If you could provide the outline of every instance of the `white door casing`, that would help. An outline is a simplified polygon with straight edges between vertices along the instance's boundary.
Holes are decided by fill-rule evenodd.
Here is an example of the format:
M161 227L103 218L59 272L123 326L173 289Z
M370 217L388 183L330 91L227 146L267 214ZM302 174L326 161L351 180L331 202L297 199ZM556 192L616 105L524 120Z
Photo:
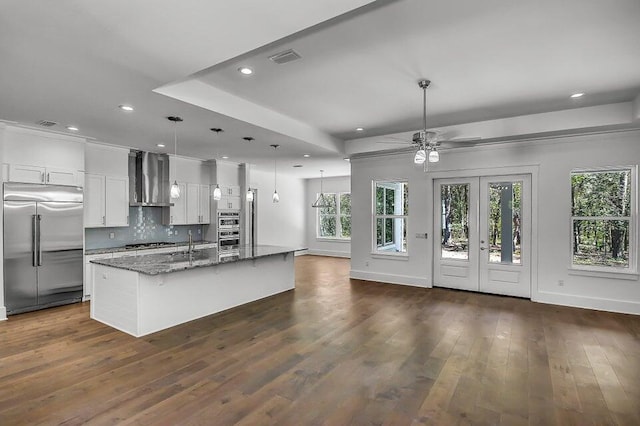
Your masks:
M434 272L433 281L435 286L531 298L531 232L532 228L531 175L507 175L438 179L434 180ZM455 193L459 199L466 199L467 206L466 223L462 220L450 227L455 229L458 239L448 239L449 243L443 246L443 225L447 203L443 201L443 187L446 194ZM491 233L498 222L502 224L500 234L507 237L503 248L502 235L499 241L492 241ZM520 205L516 207L512 201L514 192L519 194ZM498 218L503 214L509 214L509 220L503 223ZM465 224L468 229L468 240L462 236ZM514 239L519 232L519 242L516 246ZM459 209L458 217L464 217Z

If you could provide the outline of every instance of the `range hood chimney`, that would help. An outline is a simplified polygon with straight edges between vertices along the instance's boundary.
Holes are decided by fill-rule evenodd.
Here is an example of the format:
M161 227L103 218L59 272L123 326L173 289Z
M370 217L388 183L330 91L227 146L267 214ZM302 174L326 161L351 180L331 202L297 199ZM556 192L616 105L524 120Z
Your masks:
M169 165L169 159L168 155L145 152L143 151L132 150L129 154L129 182L130 206L164 207L174 205L170 202Z

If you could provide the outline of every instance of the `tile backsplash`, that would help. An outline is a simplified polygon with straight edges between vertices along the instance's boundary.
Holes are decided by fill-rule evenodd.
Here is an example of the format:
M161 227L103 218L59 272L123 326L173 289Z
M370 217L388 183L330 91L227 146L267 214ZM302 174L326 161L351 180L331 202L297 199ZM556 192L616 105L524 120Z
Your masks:
M162 225L162 208L156 207L130 207L130 225L126 227L85 228L85 249L111 248L132 244L150 242L183 242L188 241L188 231L192 232L194 241L201 240L205 234L207 225Z

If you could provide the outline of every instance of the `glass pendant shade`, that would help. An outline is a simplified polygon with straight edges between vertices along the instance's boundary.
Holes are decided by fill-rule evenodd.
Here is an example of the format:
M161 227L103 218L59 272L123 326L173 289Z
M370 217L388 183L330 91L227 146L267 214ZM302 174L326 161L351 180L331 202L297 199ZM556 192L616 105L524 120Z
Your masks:
M170 191L170 197L176 199L180 197L180 188L176 181L174 181L174 182L171 186Z
M253 202L254 200L254 195L252 190L250 189L247 191L246 198L248 202Z
M417 164L423 164L426 160L427 156L425 150L421 148L416 153L414 157L414 163Z
M216 184L216 186L213 191L213 198L216 202L217 201L221 200L221 189L220 189L218 184Z
M272 197L273 203L278 203L280 199L279 195L276 190L275 192L274 190L274 192Z
M439 154L437 150L434 149L429 152L428 159L430 163L434 163L439 161Z

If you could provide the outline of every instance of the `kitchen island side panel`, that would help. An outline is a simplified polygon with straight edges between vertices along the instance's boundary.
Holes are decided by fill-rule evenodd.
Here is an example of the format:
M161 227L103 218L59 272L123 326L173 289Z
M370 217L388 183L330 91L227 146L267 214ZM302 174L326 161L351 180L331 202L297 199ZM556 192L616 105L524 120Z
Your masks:
M219 264L215 266L156 275L139 275L139 306L140 314L139 335L145 335L199 318L293 289L295 286L294 253L288 253L249 260Z
M136 272L108 267L101 265L93 264L94 284L90 310L91 318L117 329L138 337L139 317L139 310L138 305L139 301L138 282L140 274Z

